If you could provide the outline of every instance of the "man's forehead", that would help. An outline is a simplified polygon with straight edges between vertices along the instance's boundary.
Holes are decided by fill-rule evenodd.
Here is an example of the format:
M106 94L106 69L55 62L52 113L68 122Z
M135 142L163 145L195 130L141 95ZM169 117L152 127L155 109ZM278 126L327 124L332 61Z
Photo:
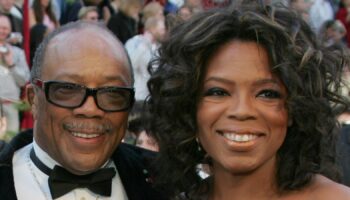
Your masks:
M73 29L60 33L53 38L52 39L49 43L48 48L55 46L55 47L59 46L66 47L71 47L76 45L90 47L97 47L102 45L106 47L106 48L110 47L116 50L124 51L123 50L122 44L113 38L110 33L100 29L93 29L91 26L90 28L78 29Z
M87 28L85 29L75 29L69 30L59 34L52 39L49 43L47 47L46 51L48 55L46 57L54 56L59 59L63 59L68 58L71 60L77 59L81 59L84 54L92 54L97 57L104 57L109 56L114 57L127 66L129 65L127 56L125 51L121 43L116 40L113 36L107 32L103 30Z

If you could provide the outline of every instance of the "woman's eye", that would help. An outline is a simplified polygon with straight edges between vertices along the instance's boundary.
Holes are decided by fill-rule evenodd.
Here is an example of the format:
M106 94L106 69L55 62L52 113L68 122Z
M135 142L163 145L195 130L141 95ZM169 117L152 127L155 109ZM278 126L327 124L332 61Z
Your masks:
M204 94L204 96L229 96L228 91L227 93L224 89L218 88L211 88L207 90Z
M273 90L264 90L260 92L259 93L257 96L260 97L272 99L278 99L282 97L281 93L279 91Z

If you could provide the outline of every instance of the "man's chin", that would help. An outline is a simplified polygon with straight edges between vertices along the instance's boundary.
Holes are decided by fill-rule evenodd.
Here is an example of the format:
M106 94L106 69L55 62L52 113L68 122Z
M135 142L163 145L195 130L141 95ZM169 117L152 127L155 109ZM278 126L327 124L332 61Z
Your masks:
M100 166L99 166L93 165L95 166L78 166L74 167L62 166L70 172L76 175L84 175L89 174L94 172L100 168Z

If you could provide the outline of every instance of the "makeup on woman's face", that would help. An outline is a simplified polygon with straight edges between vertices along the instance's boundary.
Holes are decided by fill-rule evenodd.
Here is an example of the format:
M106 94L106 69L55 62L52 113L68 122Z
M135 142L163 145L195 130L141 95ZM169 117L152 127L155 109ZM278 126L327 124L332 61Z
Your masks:
M270 64L266 50L261 46L254 42L250 42L233 40L221 46L209 61L203 83L203 87L198 105L197 116L198 136L203 147L212 159L214 166L214 174L216 169L221 169L233 173L245 173L259 168L265 165L269 165L274 166L277 151L281 146L285 138L288 124L288 114L286 106L287 91L284 85L278 77L271 72Z

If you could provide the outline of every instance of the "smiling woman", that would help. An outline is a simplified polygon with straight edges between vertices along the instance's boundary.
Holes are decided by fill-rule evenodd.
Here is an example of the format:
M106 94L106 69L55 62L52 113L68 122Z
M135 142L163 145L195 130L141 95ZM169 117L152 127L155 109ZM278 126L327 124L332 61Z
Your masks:
M160 152L158 163L160 174L159 184L177 199L318 199L350 199L350 189L335 182L336 176L334 151L335 133L337 125L331 105L345 105L343 98L338 94L341 72L347 61L341 52L332 52L321 47L308 25L294 12L281 8L258 5L242 5L231 8L204 12L195 16L188 21L175 26L160 49L159 56L155 61L160 65L156 70L151 71L152 76L148 84L151 96L148 100L148 108L153 118L149 128L159 142ZM210 166L210 177L203 181L198 174L197 166L204 163Z
M213 160L213 172L221 167L228 176L231 172L242 173L254 170L265 165L273 166L276 161L276 153L282 144L285 138L287 127L288 115L286 105L287 92L285 87L276 75L273 75L269 67L268 57L265 49L259 46L254 42L242 42L234 40L225 44L219 48L209 61L206 74L203 81L203 88L200 94L197 111L198 136L203 147Z

